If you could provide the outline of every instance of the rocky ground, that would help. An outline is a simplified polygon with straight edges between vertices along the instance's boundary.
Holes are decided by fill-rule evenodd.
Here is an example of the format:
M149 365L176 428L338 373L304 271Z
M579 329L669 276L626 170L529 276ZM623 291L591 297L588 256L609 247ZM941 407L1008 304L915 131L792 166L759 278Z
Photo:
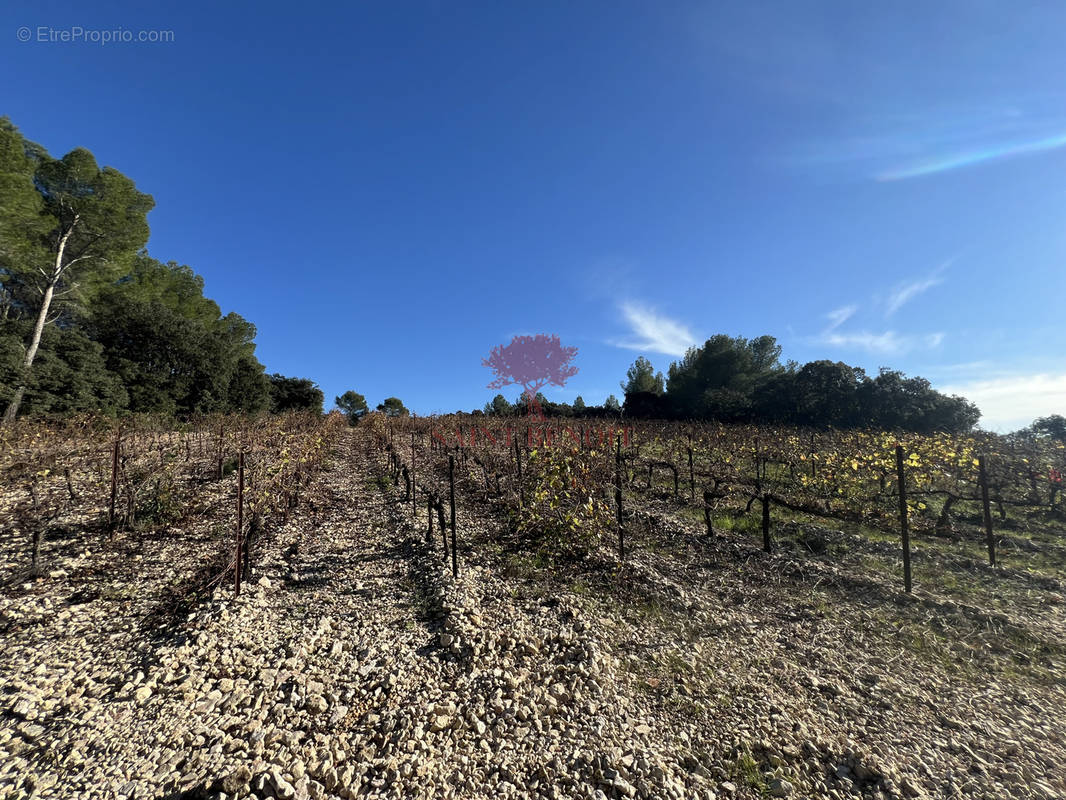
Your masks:
M702 536L701 523L650 502L631 517L634 547L623 567L604 555L585 564L549 569L510 547L500 514L474 500L460 505L461 571L456 581L392 485L374 479L382 462L360 430L347 431L308 508L268 534L256 556L254 577L239 599L227 585L193 606L176 601L185 576L204 570L189 542L211 541L209 530L69 553L50 577L9 588L0 597L0 798L280 797L811 798L1053 798L1066 796L1063 592L1058 584L1033 586L1029 600L1047 610L1037 624L920 592L907 599L887 579L857 578L828 559L784 550L767 557L738 535ZM106 572L121 556L123 573Z

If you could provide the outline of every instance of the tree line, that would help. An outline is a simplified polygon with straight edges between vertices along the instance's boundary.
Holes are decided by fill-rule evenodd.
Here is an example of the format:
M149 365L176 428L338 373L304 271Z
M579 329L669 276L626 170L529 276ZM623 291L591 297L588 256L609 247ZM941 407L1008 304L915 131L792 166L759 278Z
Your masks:
M633 417L712 419L731 422L780 423L815 427L870 428L919 432L963 432L971 430L981 416L977 406L962 397L945 395L933 389L928 380L884 367L872 378L861 368L821 359L801 365L793 361L781 363L781 348L772 335L750 339L717 334L698 347L690 348L680 360L671 364L665 377L641 356L629 369L621 387L625 393L624 414Z
M614 395L610 395L602 405L587 405L579 394L572 403L559 403L550 401L540 392L535 395L536 401L545 417L619 417L622 412L622 405ZM471 412L476 416L520 416L527 415L531 412L528 396L524 393L520 393L513 402L508 401L504 395L498 394L481 409Z
M355 425L369 412L369 407L366 401L365 396L352 390L348 390L343 394L335 398L335 405L347 418L350 424ZM376 410L390 417L408 416L410 412L398 397L389 397L376 406Z
M963 398L936 392L927 380L884 367L872 378L861 368L823 359L800 365L793 361L781 362L781 348L772 335L750 339L717 334L672 363L666 376L656 371L647 357L636 358L620 385L625 397L621 404L612 394L602 406L588 406L579 395L573 404L551 402L538 393L537 400L546 417L587 416L669 419L714 420L726 422L786 424L814 427L873 428L919 432L963 432L971 430L981 415L976 406ZM474 414L497 416L528 414L528 397L523 393L512 403L500 394Z
M255 355L255 326L234 312L223 314L216 303L203 295L204 280L186 265L156 260L146 252L153 198L137 189L135 182L112 167L100 167L91 152L79 147L56 160L41 146L24 138L7 117L0 118L0 403L7 424L19 414L31 416L89 411L157 413L182 416L198 413L280 411L303 407L322 411L323 394L310 380L267 374Z

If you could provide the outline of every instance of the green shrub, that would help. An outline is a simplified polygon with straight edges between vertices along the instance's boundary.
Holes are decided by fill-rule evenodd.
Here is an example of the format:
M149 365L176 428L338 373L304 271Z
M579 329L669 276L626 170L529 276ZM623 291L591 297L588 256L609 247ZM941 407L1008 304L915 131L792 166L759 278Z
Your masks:
M183 515L185 505L181 496L173 474L166 471L150 479L138 498L136 517L137 522L143 525L165 525L180 519Z

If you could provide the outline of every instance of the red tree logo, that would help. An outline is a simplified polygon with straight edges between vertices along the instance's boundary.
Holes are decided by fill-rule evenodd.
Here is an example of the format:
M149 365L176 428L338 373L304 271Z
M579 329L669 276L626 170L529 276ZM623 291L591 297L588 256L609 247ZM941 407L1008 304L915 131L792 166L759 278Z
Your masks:
M496 389L513 384L521 385L528 400L530 415L543 420L543 412L536 395L546 385L564 386L565 382L578 372L578 368L570 365L577 353L577 347L562 347L558 336L539 334L535 336L515 336L509 345L499 345L492 350L488 358L482 360L483 365L493 370L497 377L487 387Z

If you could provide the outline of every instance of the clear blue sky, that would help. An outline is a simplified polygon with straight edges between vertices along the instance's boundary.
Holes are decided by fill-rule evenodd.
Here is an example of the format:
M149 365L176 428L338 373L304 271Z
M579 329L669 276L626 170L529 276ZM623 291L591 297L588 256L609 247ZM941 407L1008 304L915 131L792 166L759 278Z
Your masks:
M331 398L352 387L374 402L396 394L419 413L478 407L494 395L479 359L517 333L554 333L579 348L577 376L551 399L602 402L641 353L663 370L687 346L716 333L777 336L788 358L843 360L869 369L890 365L976 399L990 428L1016 428L1039 414L1066 413L1063 312L1066 305L1066 91L1062 59L1066 4L961 0L893 3L481 2L234 3L9 2L0 11L0 111L56 156L83 145L155 196L150 254L188 264L205 277L207 295L258 325L258 355L270 371L313 378ZM113 43L42 41L71 28L173 31L173 42Z

